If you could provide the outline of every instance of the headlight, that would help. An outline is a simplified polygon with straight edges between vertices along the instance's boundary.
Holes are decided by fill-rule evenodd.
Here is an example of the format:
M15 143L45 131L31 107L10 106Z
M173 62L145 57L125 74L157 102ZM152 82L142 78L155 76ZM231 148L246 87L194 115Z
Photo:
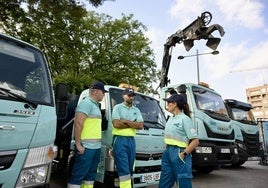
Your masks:
M22 170L20 177L17 183L17 186L15 187L27 187L36 185L40 184L44 184L46 181L46 179L48 171L48 165L44 166L27 169Z
M56 147L52 144L53 145L41 146L43 147L30 148L25 163L18 179L18 181L16 187L27 187L46 183L47 178L49 171L49 166L52 162L52 161L56 156L57 151L57 147Z
M195 148L196 153L212 153L212 147L203 147L199 146Z
M238 149L236 148L234 148L234 153L237 154L238 154Z

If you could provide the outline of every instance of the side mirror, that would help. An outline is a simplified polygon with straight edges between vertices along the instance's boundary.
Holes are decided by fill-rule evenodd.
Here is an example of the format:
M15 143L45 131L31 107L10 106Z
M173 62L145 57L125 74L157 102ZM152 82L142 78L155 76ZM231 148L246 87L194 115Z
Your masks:
M185 93L186 93L186 87L183 83L182 85L178 86L177 91L178 89L178 92L182 94Z
M102 128L102 132L103 131L107 130L108 126L108 121L106 117L105 109L103 109L101 110L102 118L102 126L101 124Z
M58 84L57 83L55 90L56 109L57 118L60 119L65 119L67 116L68 97L67 90L67 86L64 84L60 84L62 83Z
M183 84L179 86L178 87L177 89L178 91L185 99L187 102L186 88L187 90L186 85Z

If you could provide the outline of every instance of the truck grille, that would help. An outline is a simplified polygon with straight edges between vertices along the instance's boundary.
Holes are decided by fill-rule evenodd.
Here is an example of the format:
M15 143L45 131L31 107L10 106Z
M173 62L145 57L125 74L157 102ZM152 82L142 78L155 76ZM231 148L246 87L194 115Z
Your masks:
M157 165L155 166L149 166L139 167L135 167L135 174L146 173L156 172L161 171L161 165Z
M141 153L136 153L136 160L146 161L151 160L160 160L162 157L162 153L147 154Z
M253 134L248 134L243 131L242 132L242 133L246 147L247 147L249 156L258 156L259 154L259 150L258 150L260 146L259 143L259 133Z
M234 130L229 134L228 135L220 134L212 132L206 124L205 125L204 123L207 134L207 136L210 138L215 138L222 139L233 140L234 138Z

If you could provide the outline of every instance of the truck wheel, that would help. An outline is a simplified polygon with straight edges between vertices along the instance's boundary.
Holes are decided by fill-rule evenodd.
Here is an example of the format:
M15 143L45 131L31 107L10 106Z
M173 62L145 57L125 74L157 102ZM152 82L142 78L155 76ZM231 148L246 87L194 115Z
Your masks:
M94 188L105 188L104 184L103 184L99 182L96 182L95 180L94 184Z
M232 166L237 167L238 167L244 164L246 161L242 160L239 160L237 163L233 164L232 165Z
M49 184L50 183L37 187L40 188L51 188Z

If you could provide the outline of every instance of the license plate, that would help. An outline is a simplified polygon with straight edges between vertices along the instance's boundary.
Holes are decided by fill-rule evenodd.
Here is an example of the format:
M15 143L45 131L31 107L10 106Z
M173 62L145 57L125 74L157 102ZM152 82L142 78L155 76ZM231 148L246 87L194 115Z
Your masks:
M221 153L230 153L230 149L226 148L221 148Z
M145 174L140 176L140 182L147 182L156 181L160 179L160 174L162 173L158 172L154 172L156 173L151 173Z

